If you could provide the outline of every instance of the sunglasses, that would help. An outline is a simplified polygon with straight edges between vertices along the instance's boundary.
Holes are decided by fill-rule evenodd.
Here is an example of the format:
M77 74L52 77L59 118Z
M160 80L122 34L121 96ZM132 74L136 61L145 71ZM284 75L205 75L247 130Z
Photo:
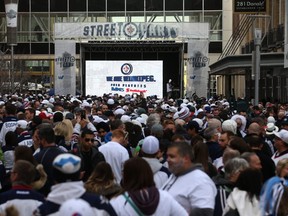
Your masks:
M84 138L85 142L90 142L88 141L94 142L94 139L85 138L85 140Z

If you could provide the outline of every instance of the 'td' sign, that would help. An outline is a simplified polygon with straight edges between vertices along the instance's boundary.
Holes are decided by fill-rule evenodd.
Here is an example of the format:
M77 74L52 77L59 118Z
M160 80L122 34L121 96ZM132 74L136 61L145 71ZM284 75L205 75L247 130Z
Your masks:
M234 12L237 13L264 13L267 11L268 1L269 0L234 0Z

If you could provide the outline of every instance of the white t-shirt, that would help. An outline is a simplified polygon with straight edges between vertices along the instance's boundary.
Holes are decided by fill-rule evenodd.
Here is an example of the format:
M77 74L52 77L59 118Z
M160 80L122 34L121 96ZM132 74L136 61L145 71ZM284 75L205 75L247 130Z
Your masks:
M125 161L129 159L129 155L127 150L120 144L116 142L111 141L107 143L106 144L99 147L99 151L104 155L106 162L110 164L111 167L117 182L119 184L122 178L122 172L123 166Z
M163 185L161 189L169 192L180 205L185 208L188 213L190 213L192 209L197 208L207 208L214 209L215 202L215 198L217 193L217 190L215 185L209 176L201 170L195 169L183 175L178 177L173 174L170 177L167 182Z

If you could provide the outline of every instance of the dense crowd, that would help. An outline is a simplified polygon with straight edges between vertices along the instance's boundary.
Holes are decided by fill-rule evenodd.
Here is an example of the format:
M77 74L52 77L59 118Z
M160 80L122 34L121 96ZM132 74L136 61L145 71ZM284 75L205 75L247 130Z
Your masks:
M265 101L254 105L242 99L232 102L222 97L183 99L160 99L155 96L147 97L137 94L122 96L109 94L101 96L53 96L38 94L25 94L21 95L4 95L0 97L0 215L20 216L37 215L163 215L201 215L208 216L251 215L288 216L288 186L288 104Z

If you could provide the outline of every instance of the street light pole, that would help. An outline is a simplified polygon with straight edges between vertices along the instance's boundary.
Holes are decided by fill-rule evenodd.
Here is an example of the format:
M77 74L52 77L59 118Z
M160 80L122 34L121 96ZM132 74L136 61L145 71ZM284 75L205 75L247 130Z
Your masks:
M258 29L254 28L254 36L255 54L255 104L253 105L258 105L259 103L259 87L260 69L260 54L261 56L260 50L262 37L262 33L261 29Z
M9 93L12 93L14 90L14 46L18 45L17 44L17 24L18 18L17 20L18 10L18 0L4 0L5 6L6 17L7 25L7 44L11 46L11 58L9 74Z

